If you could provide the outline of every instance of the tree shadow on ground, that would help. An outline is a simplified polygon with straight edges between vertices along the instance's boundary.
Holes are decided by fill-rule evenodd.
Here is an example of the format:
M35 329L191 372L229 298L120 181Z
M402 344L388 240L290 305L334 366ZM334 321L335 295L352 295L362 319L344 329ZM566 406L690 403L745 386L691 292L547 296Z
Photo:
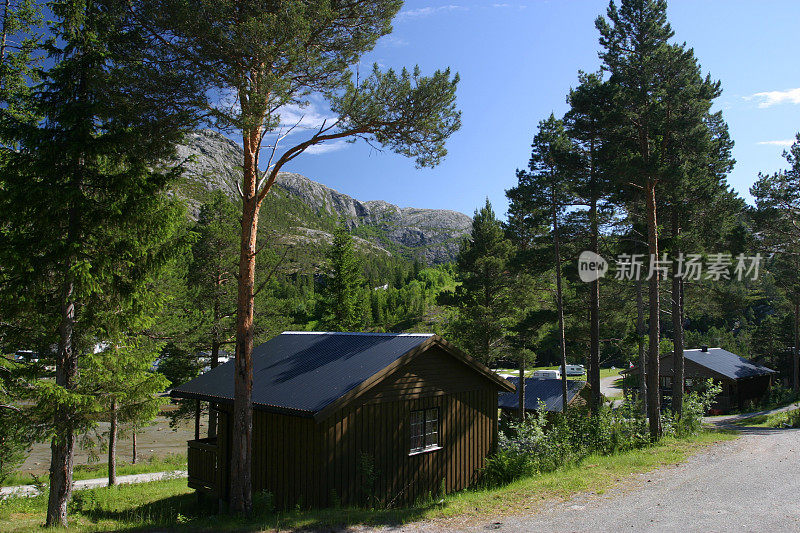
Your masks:
M216 499L207 498L199 501L196 494L189 493L164 498L126 509L104 508L91 498L84 499L78 496L73 504L73 510L95 523L114 522L113 531L248 531L280 530L309 531L326 530L347 531L356 526L396 526L423 518L425 513L438 505L433 503L400 509L333 508L306 510L271 511L258 501L254 501L254 513L249 517L218 512L218 503Z

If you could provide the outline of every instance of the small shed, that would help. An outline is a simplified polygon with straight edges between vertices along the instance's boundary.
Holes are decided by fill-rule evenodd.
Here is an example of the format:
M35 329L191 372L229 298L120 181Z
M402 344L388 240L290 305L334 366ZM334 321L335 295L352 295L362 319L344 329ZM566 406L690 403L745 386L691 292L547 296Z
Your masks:
M384 505L407 504L424 495L460 490L475 481L487 455L494 449L497 439L498 391L514 391L514 386L437 335L427 334L396 334L286 332L254 349L252 490L270 492L277 506L323 507L333 504L380 503ZM234 361L230 361L173 390L171 396L210 402L219 414L218 436L188 442L188 486L225 500L229 492Z
M540 402L544 403L544 409L548 412L561 412L563 404L563 392L561 379L531 377L525 379L525 411L534 413L540 409ZM519 409L519 394L515 392L499 392L498 405L504 414L514 415ZM569 406L583 401L580 394L586 385L586 381L574 380L567 380L567 401ZM508 380L516 387L519 383L519 377L509 377Z
M778 372L767 367L751 361L721 348L702 348L684 350L684 376L685 380L684 387L687 392L692 390L710 377L722 385L722 390L712 406L712 410L726 412L732 409L744 409L748 403L757 402L765 398L769 393L773 377ZM673 353L660 357L659 386L663 406L671 401L673 377ZM638 369L629 369L623 373L638 377Z

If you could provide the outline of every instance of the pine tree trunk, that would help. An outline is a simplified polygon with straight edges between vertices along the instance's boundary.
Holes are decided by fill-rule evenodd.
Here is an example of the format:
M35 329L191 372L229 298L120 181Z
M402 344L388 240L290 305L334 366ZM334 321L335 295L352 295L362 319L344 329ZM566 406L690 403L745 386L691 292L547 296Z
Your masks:
M526 364L525 357L521 355L520 359L519 374L518 396L519 406L519 417L520 421L524 421L525 417L525 368Z
M673 356L672 411L678 419L682 412L684 385L684 320L683 297L683 278L678 275L680 249L673 250L674 255L671 291L671 301L674 349ZM673 207L672 222L673 237L679 237L681 232L675 207Z
M600 366L600 335L599 324L600 308L599 279L590 284L589 314L590 326L590 353L588 369L589 373L589 383L591 390L591 398L590 407L595 413L599 410L601 403ZM597 213L597 198L593 196L589 213L590 219L591 251L599 255L599 227ZM593 179L592 190L594 195L594 177Z
M108 485L111 486L116 484L116 447L118 427L117 407L116 400L112 400L111 404L110 413L111 416L110 421L108 454Z
M254 337L254 311L256 246L258 217L260 206L257 195L257 156L260 144L258 131L252 131L244 135L244 145L243 214L241 222L241 241L238 284L236 341L234 381L234 401L232 437L230 504L230 511L249 514L252 509L252 488L251 477L252 455L252 391L253 381L252 356Z
M67 504L71 496L75 438L73 427L73 417L69 408L61 406L56 409L54 424L54 435L51 442L50 482L46 523L46 527L67 526ZM62 295L62 313L59 331L59 346L56 361L56 384L70 391L74 386L74 381L77 375L77 358L74 352L73 339L75 322L74 279L71 270L72 261L68 261L65 267L65 279ZM74 213L70 218L74 221Z
M5 0L4 5L3 19L2 26L2 40L0 43L0 64L4 63L6 54L8 33L8 25L10 13L10 0Z
M220 338L221 325L220 296L220 287L222 283L221 275L218 274L216 283L217 289L215 296L213 315L212 338L211 351L210 368L213 369L219 365L219 354L221 345ZM209 404L208 425L208 438L216 437L217 431L217 411L213 408L215 404Z
M794 339L793 362L793 391L796 395L800 390L800 303L795 303L794 310Z
M641 280L636 280L637 319L636 330L637 334L640 378L639 383L640 389L639 394L641 405L642 413L647 415L647 361L644 340L646 332L644 313L644 301Z
M659 357L660 323L659 281L661 276L656 268L649 282L649 335L647 380L648 392L648 411L650 434L651 440L657 441L661 436L659 376L660 364ZM648 230L648 246L651 263L658 260L659 255L655 187L655 181L651 179L647 183L646 198Z
M557 213L557 205L555 195L553 193L552 204L552 210L554 237L555 267L556 275L556 293L559 333L560 351L562 382L562 412L566 412L568 403L566 364L565 331L564 321L563 302L561 264L559 232L559 227Z
M135 428L132 432L132 464L136 464L137 460L137 436Z

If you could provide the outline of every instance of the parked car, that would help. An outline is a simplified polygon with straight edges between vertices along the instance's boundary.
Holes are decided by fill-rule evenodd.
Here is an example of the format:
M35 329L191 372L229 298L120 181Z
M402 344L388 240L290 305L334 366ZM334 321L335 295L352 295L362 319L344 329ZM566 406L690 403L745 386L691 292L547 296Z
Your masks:
M566 365L566 376L583 376L586 372L584 365Z
M561 375L560 371L556 369L551 370L538 370L534 371L532 377L537 378L560 379Z

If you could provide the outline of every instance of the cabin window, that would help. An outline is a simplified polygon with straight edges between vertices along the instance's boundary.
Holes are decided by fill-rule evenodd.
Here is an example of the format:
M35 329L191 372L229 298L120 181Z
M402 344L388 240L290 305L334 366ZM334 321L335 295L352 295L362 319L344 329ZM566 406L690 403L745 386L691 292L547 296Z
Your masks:
M411 412L411 428L410 453L416 453L428 450L439 448L439 407L420 410L415 410Z
M668 389L672 387L672 377L670 376L661 376L660 380L661 382L661 387L665 389Z

